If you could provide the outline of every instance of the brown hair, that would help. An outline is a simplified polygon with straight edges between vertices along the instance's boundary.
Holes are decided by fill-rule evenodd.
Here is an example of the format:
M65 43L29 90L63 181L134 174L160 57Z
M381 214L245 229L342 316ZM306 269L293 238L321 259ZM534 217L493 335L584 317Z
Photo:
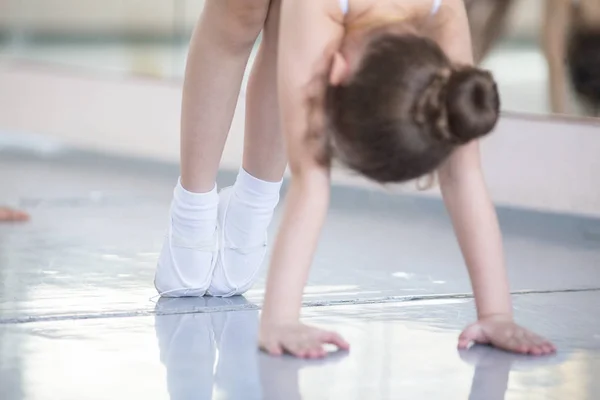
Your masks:
M455 148L488 133L494 128L499 116L499 97L495 83L490 73L473 67L455 67L436 43L429 39L414 35L388 35L377 36L369 44L357 72L344 84L337 86L327 85L321 106L325 109L325 145L322 160L328 162L333 156L350 168L380 183L408 181L433 172L451 153Z

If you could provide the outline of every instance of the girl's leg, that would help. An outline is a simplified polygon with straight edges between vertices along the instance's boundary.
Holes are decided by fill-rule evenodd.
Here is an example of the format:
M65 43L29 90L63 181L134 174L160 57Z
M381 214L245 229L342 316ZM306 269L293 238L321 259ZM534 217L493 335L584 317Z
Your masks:
M248 84L246 103L246 122L243 163L243 169L253 176L264 181L277 182L281 180L286 167L287 161L282 134L280 128L277 92L277 54L281 0L272 0L265 25L261 45Z
M201 193L213 190L221 156L236 106L247 62L255 42L264 25L269 5L269 0L207 0L201 17L192 37L186 70L183 94L181 128L181 180L183 187L192 192Z
M192 36L186 69L182 103L181 136L181 180L175 189L171 210L171 226L160 256L156 273L155 284L159 292L167 296L203 296L209 286L216 260L217 243L216 228L218 197L215 186L215 181L219 163L235 109L246 65L255 42L265 23L270 0L207 0L201 17Z
M282 177L286 167L286 158L283 139L280 129L276 79L279 20L281 0L272 0L263 33L261 45L249 81L246 102L246 121L243 166L232 190L222 192L219 213L225 241L222 250L222 256L217 265L210 291L212 295L224 295L241 294L251 287L264 259L266 251L266 232L278 203Z

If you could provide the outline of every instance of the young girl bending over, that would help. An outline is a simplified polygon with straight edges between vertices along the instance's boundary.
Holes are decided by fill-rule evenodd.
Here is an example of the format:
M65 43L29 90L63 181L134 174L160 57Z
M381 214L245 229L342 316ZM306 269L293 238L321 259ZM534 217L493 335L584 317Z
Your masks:
M349 346L339 335L301 324L300 315L302 294L328 206L330 187L330 163L334 159L367 177L382 183L408 181L436 171L445 203L451 217L470 275L479 319L460 334L459 347L463 348L473 342L490 344L512 352L540 355L555 351L553 344L514 323L498 220L486 189L481 168L478 139L493 130L499 115L499 96L491 74L474 67L468 21L463 0L284 0L282 7L278 72L278 86L283 128L292 176L286 207L271 261L260 331L260 347L275 356L287 352L299 357L321 357L325 355L323 344L330 343L344 349Z
M167 234L157 267L155 285L163 297L241 295L251 287L266 253L266 231L278 200L286 160L283 142L285 137L293 177L287 207L272 259L260 335L260 346L274 355L288 352L301 357L323 357L322 343L331 342L343 348L348 345L337 336L299 323L302 293L328 205L330 160L336 159L377 182L402 182L438 171L440 185L471 275L479 319L460 336L461 348L474 341L521 353L544 354L554 351L552 344L514 324L498 224L481 175L477 138L490 132L497 121L499 104L495 83L489 73L473 68L468 25L463 0L349 0L208 0L192 38L184 85L181 134L181 178L174 191ZM215 178L250 53L261 30L263 39L248 83L244 156L241 170L233 187L216 194ZM280 132L278 105L282 106L283 136ZM275 78L279 56L279 85Z

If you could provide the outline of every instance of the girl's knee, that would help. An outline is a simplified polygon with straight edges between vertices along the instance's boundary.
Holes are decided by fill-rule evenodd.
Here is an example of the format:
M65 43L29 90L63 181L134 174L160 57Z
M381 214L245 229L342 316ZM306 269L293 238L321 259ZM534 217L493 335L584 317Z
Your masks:
M210 24L211 19L219 31L219 35L228 45L239 46L252 46L263 28L269 11L270 0L210 0L206 2L205 17Z

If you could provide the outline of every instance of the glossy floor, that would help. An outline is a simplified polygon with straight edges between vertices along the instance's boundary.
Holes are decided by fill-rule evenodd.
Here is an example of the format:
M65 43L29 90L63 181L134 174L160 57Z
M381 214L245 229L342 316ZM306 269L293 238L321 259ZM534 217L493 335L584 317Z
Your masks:
M599 397L600 351L600 221L587 219L500 209L510 274L518 320L554 340L560 349L556 356L538 359L513 356L484 347L458 353L454 347L459 330L474 319L469 283L448 220L440 202L336 187L332 208L306 292L304 314L307 321L340 331L353 344L350 353L338 353L321 362L275 359L259 354L255 347L256 325L264 287L264 278L246 298L155 300L152 286L153 266L164 234L166 213L177 171L174 167L69 152L36 154L30 152L0 151L0 203L18 203L32 213L33 220L25 225L0 225L0 400L141 398L148 399L397 399L401 398L486 399L595 399ZM225 185L234 175L224 173L219 181Z

